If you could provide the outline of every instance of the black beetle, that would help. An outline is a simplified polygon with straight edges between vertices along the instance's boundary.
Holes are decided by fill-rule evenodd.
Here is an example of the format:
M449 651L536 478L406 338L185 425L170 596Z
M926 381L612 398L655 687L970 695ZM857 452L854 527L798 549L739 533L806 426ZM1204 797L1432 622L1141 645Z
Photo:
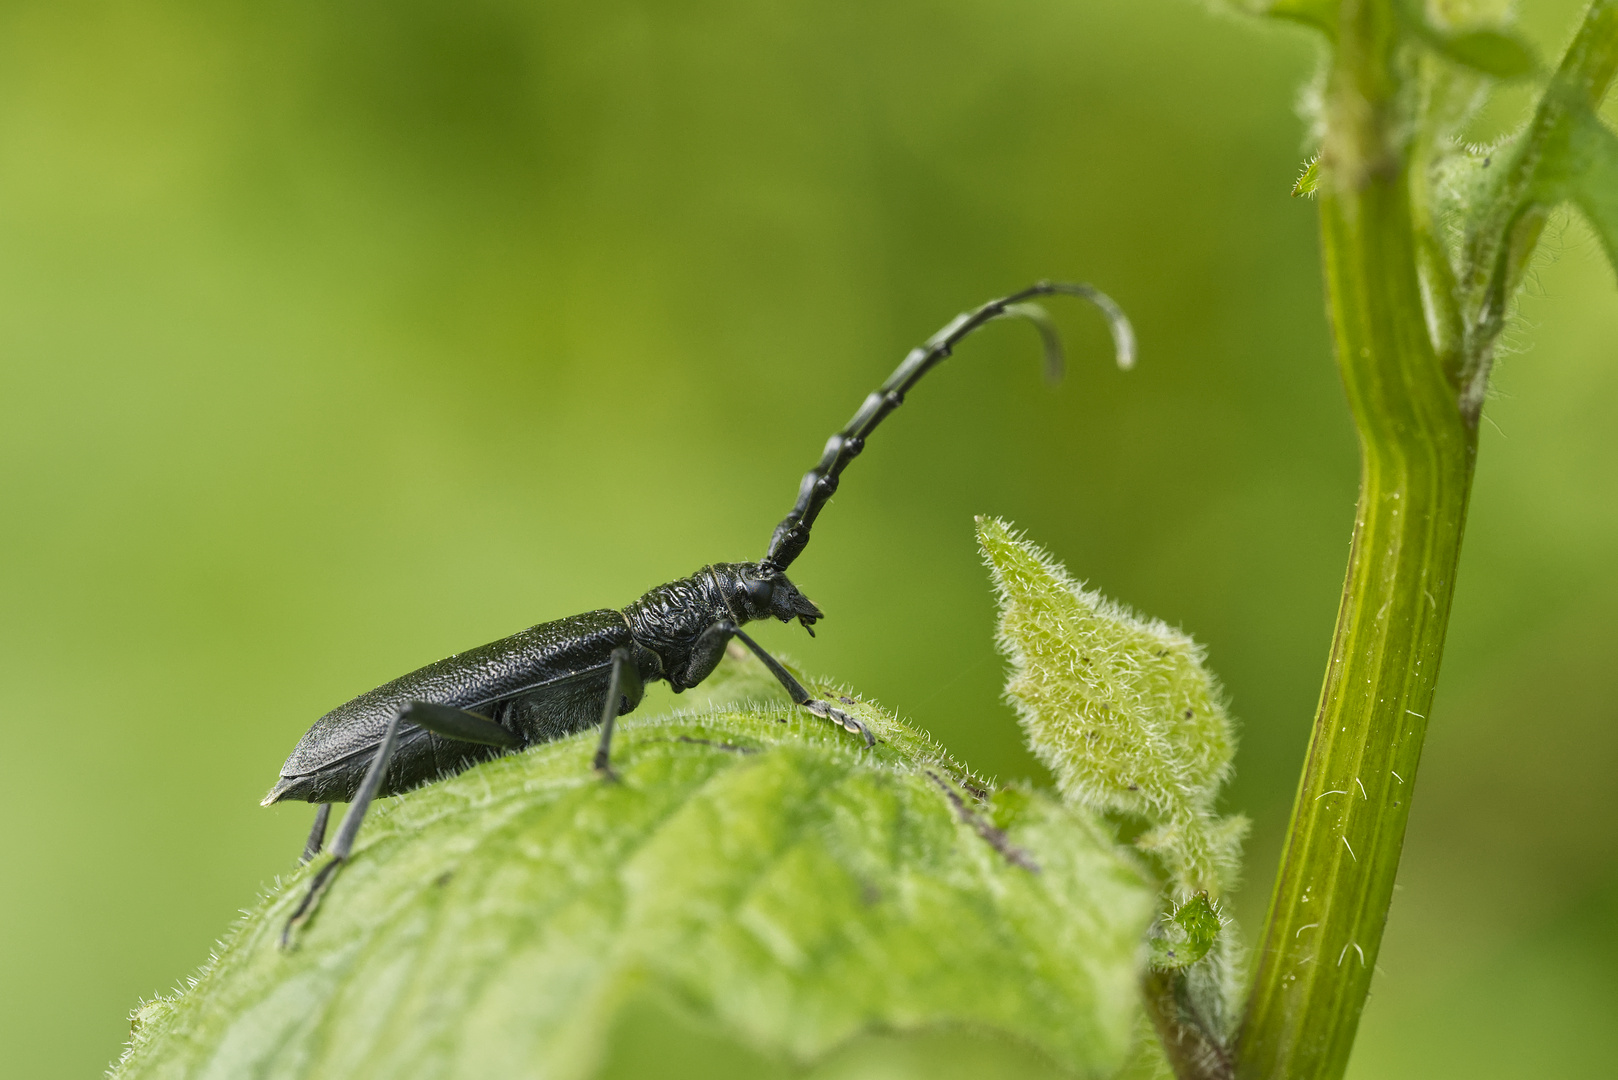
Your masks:
M1120 368L1133 364L1134 338L1126 317L1110 298L1086 284L1041 282L959 316L910 354L881 388L868 396L848 425L827 442L821 461L803 477L796 505L776 529L763 560L711 565L688 577L655 587L622 611L604 609L549 622L426 666L368 692L322 716L300 740L262 804L294 799L321 804L303 856L306 862L320 852L332 802L352 801L330 853L284 930L281 943L309 916L347 856L371 800L459 772L482 760L567 736L600 722L601 733L594 770L611 779L610 748L615 718L639 705L646 682L665 679L676 693L698 685L716 668L731 638L740 639L780 681L796 704L874 743L872 735L857 719L810 694L786 669L739 628L747 622L770 618L798 622L809 630L824 614L787 579L785 571L807 545L813 524L867 438L918 381L966 336L992 319L1015 315L1033 321L1044 340L1049 375L1060 377L1062 358L1056 331L1041 308L1025 302L1037 296L1065 293L1097 305L1109 319Z

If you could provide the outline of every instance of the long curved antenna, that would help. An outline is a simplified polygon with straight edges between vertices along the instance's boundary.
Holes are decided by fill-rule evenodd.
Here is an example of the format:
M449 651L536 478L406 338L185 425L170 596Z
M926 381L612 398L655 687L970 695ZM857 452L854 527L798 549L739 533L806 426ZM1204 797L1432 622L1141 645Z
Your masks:
M1053 324L1040 305L1027 303L1032 298L1048 295L1067 295L1082 298L1097 306L1108 319L1119 368L1129 370L1135 362L1135 340L1132 326L1119 306L1108 296L1085 283L1039 282L1019 292L992 301L959 316L910 353L880 389L870 394L845 428L828 440L820 462L804 476L795 507L776 529L761 567L784 571L807 546L814 521L837 489L842 470L863 450L867 438L889 413L901 405L910 389L974 330L999 317L1029 318L1039 330L1044 344L1048 375L1056 380L1062 373L1061 343Z

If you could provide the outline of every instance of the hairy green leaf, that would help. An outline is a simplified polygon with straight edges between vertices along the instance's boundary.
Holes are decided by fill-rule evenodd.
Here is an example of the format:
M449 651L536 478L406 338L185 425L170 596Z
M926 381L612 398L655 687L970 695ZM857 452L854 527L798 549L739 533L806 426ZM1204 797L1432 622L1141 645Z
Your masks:
M1149 933L1150 968L1142 982L1147 1009L1166 1052L1181 1078L1227 1076L1233 1020L1239 1007L1244 955L1233 920L1203 893L1161 914Z
M1615 237L1613 136L1596 115L1618 71L1618 0L1591 0L1578 30L1534 110L1533 117L1522 131L1482 160L1483 167L1498 159L1492 171L1463 168L1439 171L1454 218L1462 224L1462 241L1454 275L1459 322L1465 331L1460 379L1463 411L1475 417L1482 408L1495 349L1515 295L1552 209L1570 200L1588 216L1618 270L1618 241Z
M1542 195L1550 202L1571 201L1583 212L1603 245L1611 265L1618 272L1618 136L1587 107L1569 108L1565 122L1547 150L1540 169Z
M978 542L1000 594L999 644L1014 664L1006 694L1018 709L1033 752L1052 770L1061 793L1072 801L1095 810L1136 819L1147 826L1134 843L1161 858L1181 896L1204 892L1216 896L1234 881L1246 820L1219 817L1213 809L1218 790L1231 768L1235 739L1217 683L1204 665L1203 651L1189 637L1156 620L1147 620L1073 581L1051 558L1000 520L978 519Z
M1314 194L1318 188L1320 168L1320 155L1316 154L1309 159L1290 193L1294 198Z
M1454 32L1446 32L1423 24L1422 39L1441 55L1466 67L1500 79L1518 78L1532 73L1539 65L1531 48L1518 37L1503 31L1489 29Z
M917 731L867 703L849 704L882 740L875 749L782 702L755 662L731 659L710 682L704 710L623 721L614 754L622 782L606 784L590 772L592 733L505 757L377 806L354 855L289 953L275 944L313 866L282 882L249 914L187 991L143 1006L119 1077L446 1077L811 1076L875 1071L886 1076L1107 1075L1123 1062L1141 1009L1134 989L1153 892L1134 861L1091 813L1024 788L1000 799Z
M1203 663L1202 650L1184 634L1133 613L1074 582L1059 564L1000 520L978 519L978 541L1000 593L999 642L1014 664L1006 693L1019 710L1031 747L1052 770L1064 795L1076 803L1140 824L1135 844L1156 857L1166 870L1168 899L1148 934L1149 968L1142 981L1143 998L1161 1049L1137 1051L1125 1070L1131 1078L1155 1075L1171 1067L1180 1078L1229 1076L1232 1022L1238 997L1243 953L1234 923L1221 913L1213 897L1232 884L1247 822L1213 812L1218 790L1229 771L1235 742L1217 684Z
M1221 919L1206 895L1199 894L1177 907L1155 925L1149 938L1151 965L1166 970L1185 968L1203 959L1215 945L1222 927Z
M1331 0L1271 0L1258 8L1258 13L1275 18L1302 24L1321 31L1334 41L1337 34L1338 4Z
M1507 79L1516 78L1530 74L1538 68L1538 61L1531 47L1519 37L1506 32L1494 30L1478 30L1456 33L1445 37L1440 52L1464 65L1498 78Z
M1497 27L1454 28L1433 23L1425 0L1396 0L1396 7L1402 22L1415 37L1443 57L1470 69L1500 79L1511 79L1530 74L1538 68L1538 62L1531 47L1517 35Z

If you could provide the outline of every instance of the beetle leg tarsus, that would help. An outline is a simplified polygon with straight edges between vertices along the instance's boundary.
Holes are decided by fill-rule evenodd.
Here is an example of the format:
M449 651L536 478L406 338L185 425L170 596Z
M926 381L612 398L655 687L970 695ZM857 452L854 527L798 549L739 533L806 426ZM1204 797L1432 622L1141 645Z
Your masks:
M284 950L290 948L294 931L311 917L321 898L335 876L335 872L346 859L335 857L317 872L308 890L285 925L279 939L279 945Z
M810 712L840 725L848 732L860 735L864 738L867 747L875 746L875 738L866 725L851 715L819 699L811 699L801 704Z

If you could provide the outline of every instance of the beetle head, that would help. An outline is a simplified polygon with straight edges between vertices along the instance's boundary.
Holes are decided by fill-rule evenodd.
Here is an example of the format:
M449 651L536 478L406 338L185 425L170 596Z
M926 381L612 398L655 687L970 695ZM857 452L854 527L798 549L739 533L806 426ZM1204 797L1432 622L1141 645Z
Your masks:
M813 635L813 624L824 616L822 611L793 585L781 571L754 562L732 566L732 598L738 608L744 611L748 621L773 618L785 622L796 620Z

